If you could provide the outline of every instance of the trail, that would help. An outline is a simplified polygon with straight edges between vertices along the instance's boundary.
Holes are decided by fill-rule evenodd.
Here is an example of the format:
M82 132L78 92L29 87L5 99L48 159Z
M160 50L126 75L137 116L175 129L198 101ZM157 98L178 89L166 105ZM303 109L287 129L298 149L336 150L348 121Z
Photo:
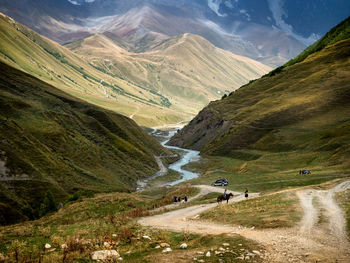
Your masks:
M298 191L297 196L299 197L301 206L304 211L304 216L300 223L296 226L292 228L257 230L203 221L196 220L201 212L215 207L217 204L208 204L192 206L158 215L140 219L139 223L145 226L148 226L176 231L185 231L202 234L239 234L249 239L255 240L265 246L267 252L264 256L264 262L350 262L350 245L345 230L345 221L343 212L333 199L335 193L350 189L350 180L342 183L329 190L315 190L311 189ZM230 202L238 202L244 200L243 193L233 198ZM200 194L212 190L207 187L203 187Z

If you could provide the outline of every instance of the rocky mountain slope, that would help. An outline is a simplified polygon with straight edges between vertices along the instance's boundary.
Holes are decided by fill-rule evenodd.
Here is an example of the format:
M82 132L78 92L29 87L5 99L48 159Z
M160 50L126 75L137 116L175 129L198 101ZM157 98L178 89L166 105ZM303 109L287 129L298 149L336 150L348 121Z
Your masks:
M105 35L97 34L84 39L67 45L74 52L87 59L90 63L108 73L154 91L164 96L164 103L169 103L185 112L196 113L205 105L221 96L262 75L270 71L269 67L261 63L245 57L235 55L227 51L217 48L200 36L187 34L168 39L153 47L151 51L136 53L130 52L117 45L115 39L109 34Z
M0 63L1 72L0 79L0 179L0 224L12 223L23 218L23 208L26 207L32 211L38 210L46 192L50 190L57 201L63 201L71 194L81 191L101 192L116 191L127 191L135 188L137 179L153 175L159 169L153 155L171 154L155 140L145 132L132 120L123 116L87 103L72 96L4 63Z
M74 41L95 33L113 32L127 42L130 51L144 51L155 43L170 37L186 33L201 35L213 44L236 54L247 56L270 65L280 65L297 55L308 45L312 43L347 16L350 11L349 1L343 0L331 1L315 0L307 2L301 0L293 1L270 1L250 0L246 1L230 0L196 0L192 1L184 0L180 1L160 0L138 0L134 1L124 0L117 1L111 0L80 0L18 1L0 0L0 10L40 33L56 41L63 43Z
M188 125L172 138L168 144L200 150L203 154L225 156L245 160L256 160L269 153L285 153L284 156L301 155L310 160L310 164L323 166L332 165L344 165L349 166L349 147L350 141L349 130L350 124L349 119L350 109L349 105L350 95L350 44L348 28L350 17L314 45L320 48L314 49L310 48L307 55L290 66L281 67L258 80L242 87L226 98L211 103L198 114Z

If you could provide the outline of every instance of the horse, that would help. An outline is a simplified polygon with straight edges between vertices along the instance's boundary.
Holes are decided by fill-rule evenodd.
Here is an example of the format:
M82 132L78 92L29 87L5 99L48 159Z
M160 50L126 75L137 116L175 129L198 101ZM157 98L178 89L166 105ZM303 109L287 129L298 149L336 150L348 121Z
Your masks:
M227 193L225 197L225 195L221 195L217 197L217 202L220 203L224 200L226 200L228 204L228 202L231 196L233 196L233 194L231 193L228 194Z

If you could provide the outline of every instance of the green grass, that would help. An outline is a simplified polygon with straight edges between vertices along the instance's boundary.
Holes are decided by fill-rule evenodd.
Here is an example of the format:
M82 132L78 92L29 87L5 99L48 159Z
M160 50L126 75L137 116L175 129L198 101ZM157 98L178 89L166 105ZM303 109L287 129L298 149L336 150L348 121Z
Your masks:
M168 196L172 196L177 191L186 192L185 188L168 189L161 197L147 197L143 195L122 193L101 194L91 198L84 198L78 201L68 204L58 212L44 217L38 220L10 226L0 227L0 252L9 257L10 262L14 261L16 250L18 254L18 262L25 262L32 258L38 259L38 254L42 254L42 262L61 262L63 257L61 245L66 243L68 247L66 258L66 262L89 262L89 254L93 251L104 249L104 242L109 242L112 249L116 249L121 255L125 262L154 262L155 257L161 262L166 257L171 257L175 260L185 252L194 257L205 257L197 254L197 251L205 252L211 249L218 249L225 242L230 244L230 252L225 253L220 257L229 260L234 255L240 255L243 250L260 250L260 246L237 235L230 236L220 235L216 236L208 235L203 236L186 232L176 233L162 230L143 228L134 223L134 219L153 208L154 203L164 203ZM174 252L164 255L161 250L154 247L163 242L169 243ZM45 243L51 244L56 250L52 252L44 252L43 247ZM178 247L185 241L188 245L188 249L183 250ZM216 262L219 256L213 256L208 262ZM144 235L150 236L151 240L142 239Z
M299 206L299 201L294 192L286 192L282 193L272 194L250 199L245 200L241 202L224 205L219 206L201 214L200 218L206 220L210 220L221 223L234 225L238 226L253 227L261 229L266 228L293 227L295 223L300 221L301 217L301 210Z
M13 191L1 191L1 201L19 212L22 207L27 206L35 209L39 206L48 190L52 192L57 202L62 202L71 194L80 190L87 190L95 192L129 191L135 188L137 179L151 176L159 169L154 159L154 155L170 155L171 153L139 127L136 123L125 117L107 110L102 109L75 98L39 80L4 64L0 64L3 73L0 77L0 102L1 106L0 119L1 125L0 132L2 139L0 143L2 151L0 159L5 161L9 176L23 176L25 180L14 180L2 181L0 184L5 190L10 184ZM5 215L1 220L1 224L13 223ZM18 219L22 219L18 212Z
M350 237L350 191L348 190L343 192L337 193L335 197L337 202L339 203L344 212L344 214L346 222L346 229L349 239Z

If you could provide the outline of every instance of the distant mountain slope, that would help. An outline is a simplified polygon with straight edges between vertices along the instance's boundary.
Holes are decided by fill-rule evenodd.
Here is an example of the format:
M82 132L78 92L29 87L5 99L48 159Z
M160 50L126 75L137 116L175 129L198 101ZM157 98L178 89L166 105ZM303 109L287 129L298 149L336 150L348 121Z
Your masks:
M332 44L332 41L322 49L309 55L305 60L280 70L242 87L223 100L210 103L208 107L204 108L188 125L172 138L169 144L201 150L202 154L225 156L245 160L252 160L261 158L268 153L285 152L284 156L302 156L314 165L326 166L331 165L345 165L350 168L349 158L350 154L350 104L350 38ZM330 32L338 32L338 36L344 33L344 27L338 31L336 27ZM285 157L277 161L282 162Z
M150 176L159 170L153 155L169 154L168 150L164 148L155 140L140 128L135 122L124 116L97 107L75 98L29 75L4 64L0 63L1 72L0 77L0 165L0 224L9 223L17 220L10 216L14 216L21 220L21 208L28 206L34 209L43 201L44 194L50 189L57 201L62 201L69 195L81 190L89 190L94 192L127 191L135 188L137 179Z
M106 72L141 86L154 90L165 97L163 103L167 103L165 98L169 98L171 102L186 112L196 112L211 101L235 89L251 80L257 78L271 70L268 66L248 58L235 55L227 51L217 48L200 36L187 34L168 39L153 47L151 51L140 53L129 52L115 44L114 36L97 34L84 39L67 45L70 49L88 60L92 64Z
M134 118L139 124L147 126L154 126L166 123L174 123L189 118L190 114L177 109L170 109L168 104L165 106L161 103L165 100L164 96L155 93L152 87L146 88L132 83L97 69L87 61L73 53L68 49L52 41L45 38L10 18L4 15L0 14L0 60L39 78L44 81L73 95L89 102L117 112L127 116L139 112Z

